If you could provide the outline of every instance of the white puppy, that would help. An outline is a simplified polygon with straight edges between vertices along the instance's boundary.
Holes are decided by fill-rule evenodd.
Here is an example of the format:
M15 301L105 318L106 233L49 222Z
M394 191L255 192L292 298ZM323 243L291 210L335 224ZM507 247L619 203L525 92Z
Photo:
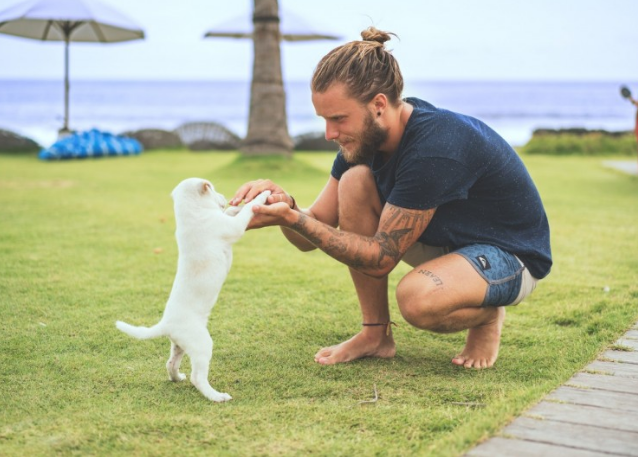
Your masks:
M166 336L171 340L171 354L166 365L170 381L180 381L186 378L179 370L183 355L187 354L192 361L191 382L209 400L220 402L231 400L231 396L217 391L208 382L209 365L212 357L213 342L207 328L209 314L215 303L232 264L232 244L240 239L253 215L252 207L256 204L264 204L270 192L266 191L241 208L231 207L224 213L226 199L216 191L210 182L200 178L190 178L181 182L172 192L176 222L176 234L179 256L176 276L162 319L152 327L136 327L120 321L115 322L118 329L136 338L143 339Z

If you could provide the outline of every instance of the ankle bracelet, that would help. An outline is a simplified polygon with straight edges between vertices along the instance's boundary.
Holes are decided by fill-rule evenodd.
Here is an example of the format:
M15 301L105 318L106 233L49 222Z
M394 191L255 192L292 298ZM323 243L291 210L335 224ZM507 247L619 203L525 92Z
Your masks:
M362 323L362 326L386 326L386 336L390 335L391 326L394 325L395 327L399 327L396 323L392 321L387 321L389 322L381 323Z

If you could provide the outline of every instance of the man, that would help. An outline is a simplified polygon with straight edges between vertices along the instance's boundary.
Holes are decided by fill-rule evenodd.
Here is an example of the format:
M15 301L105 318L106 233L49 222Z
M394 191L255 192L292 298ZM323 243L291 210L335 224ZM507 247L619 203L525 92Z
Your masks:
M318 248L349 267L360 305L364 328L348 341L319 350L314 359L321 364L343 363L363 357L393 358L396 350L392 334L388 297L388 275L402 259L415 268L397 284L396 300L403 317L415 327L441 333L469 330L465 347L451 362L469 368L490 368L497 359L506 305L517 304L534 290L537 282L548 274L551 264L548 223L540 197L530 177L514 150L488 126L473 118L437 108L417 98L400 99L404 83L397 63L384 44L391 36L372 27L362 32L363 40L350 42L331 51L319 62L312 79L312 101L318 115L326 120L326 139L336 141L340 147L328 183L308 210L298 208L294 199L279 186L268 180L250 181L239 188L230 204L253 200L264 189L273 192L265 206L256 207L251 228L279 225L289 241L302 251Z

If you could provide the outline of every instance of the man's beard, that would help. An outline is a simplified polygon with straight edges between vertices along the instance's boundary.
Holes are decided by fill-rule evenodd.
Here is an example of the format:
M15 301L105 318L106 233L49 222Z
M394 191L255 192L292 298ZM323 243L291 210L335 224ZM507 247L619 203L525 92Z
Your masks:
M372 114L369 111L364 122L364 127L362 131L355 140L358 145L354 151L344 151L342 146L342 152L347 162L357 165L370 163L374 155L382 144L387 140L389 131L385 130L376 123Z

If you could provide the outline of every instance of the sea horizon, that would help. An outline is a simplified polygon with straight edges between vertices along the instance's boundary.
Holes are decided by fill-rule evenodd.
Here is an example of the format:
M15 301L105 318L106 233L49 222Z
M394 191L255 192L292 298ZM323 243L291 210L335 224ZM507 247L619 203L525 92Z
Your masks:
M537 78L531 79L519 78L419 78L411 78L404 81L436 83L449 82L456 83L479 82L532 83L573 83L580 84L617 83L631 85L631 84L638 85L638 80L633 81L629 81L614 79L584 79L562 78ZM124 78L85 78L71 77L70 82L155 82L243 82L247 83L252 82L250 78L243 79L233 78L163 78L159 77L155 78L151 78L147 77L143 78L130 77ZM0 75L0 82L5 81L37 81L58 82L63 83L63 77L57 78L50 77L40 78L36 76L14 77L4 77ZM299 83L306 82L310 83L310 80L303 79L285 78L285 82Z
M634 129L635 107L620 96L620 87L624 84L638 93L638 83L621 81L557 80L421 80L405 80L404 96L417 96L437 106L470 115L484 121L514 146L526 144L535 129L583 128L616 131L628 131ZM218 122L240 136L245 136L250 98L250 80L206 79L71 79L70 83L69 127L76 130L98 129L115 133L146 128L172 130L186 122L201 121ZM64 111L64 79L38 78L33 77L28 79L0 78L0 127L28 137L47 147L56 140L58 129L62 126ZM310 96L309 81L287 80L283 83L286 91L288 125L291 136L323 131L324 121L315 115Z

